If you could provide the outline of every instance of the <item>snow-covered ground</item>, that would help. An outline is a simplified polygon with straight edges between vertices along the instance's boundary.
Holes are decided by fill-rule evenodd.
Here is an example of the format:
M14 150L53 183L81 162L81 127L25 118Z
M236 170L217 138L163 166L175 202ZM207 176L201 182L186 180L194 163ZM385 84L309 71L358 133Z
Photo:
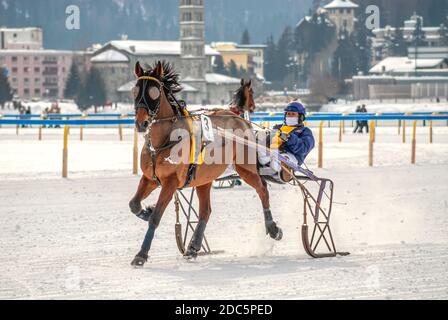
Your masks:
M338 250L351 252L351 256L317 260L309 258L304 252L300 238L302 200L297 190L289 186L270 186L273 215L285 232L282 242L273 242L264 235L261 205L254 191L246 185L231 190L212 190L213 214L206 233L213 250L224 250L223 254L201 257L193 262L186 262L179 255L174 238L174 206L170 204L156 234L149 263L141 270L132 269L129 264L139 247L147 225L130 214L127 204L136 189L139 177L132 175L132 129L126 129L124 142L118 141L118 129L85 129L83 142L79 142L79 129L72 128L69 145L69 179L60 178L62 151L62 132L57 129L44 129L44 141L37 141L37 129L21 129L19 137L13 129L0 127L0 298L27 299L65 298L218 299L397 299L448 299L448 127L443 126L434 128L434 144L428 144L428 128L419 128L416 165L410 165L411 143L403 144L396 128L378 128L373 169L367 166L368 136L346 133L342 143L337 142L337 130L325 128L324 169L316 169L317 151L313 151L308 160L309 167L318 175L333 179L336 187L332 226ZM158 190L145 203L153 203L158 197Z

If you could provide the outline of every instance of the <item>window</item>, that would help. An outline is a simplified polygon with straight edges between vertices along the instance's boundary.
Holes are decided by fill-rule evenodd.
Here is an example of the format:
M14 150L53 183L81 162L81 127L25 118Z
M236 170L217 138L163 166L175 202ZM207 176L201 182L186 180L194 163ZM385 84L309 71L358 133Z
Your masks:
M12 73L17 73L18 72L18 68L17 67L13 67L12 69Z
M29 73L29 67L24 67L24 73Z
M35 84L39 84L40 82L40 78L35 78L34 80Z
M39 57L35 56L34 59L35 62L38 62L40 60Z
M36 95L40 95L41 94L41 90L38 88L37 87L34 91L35 96Z
M12 62L17 62L18 61L18 57L16 56L14 56L11 58Z
M12 83L15 83L13 84L17 83L18 79L14 77L13 79L12 77Z
M29 84L29 78L24 78L24 82L25 84Z
M34 70L35 73L40 73L40 67L35 67Z
M30 91L28 88L25 88L24 91L24 95L29 95Z

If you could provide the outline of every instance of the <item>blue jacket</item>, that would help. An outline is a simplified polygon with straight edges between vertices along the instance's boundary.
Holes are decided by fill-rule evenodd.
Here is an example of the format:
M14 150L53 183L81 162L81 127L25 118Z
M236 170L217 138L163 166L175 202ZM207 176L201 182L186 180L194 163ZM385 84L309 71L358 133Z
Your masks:
M315 141L312 132L308 127L301 126L292 131L289 135L289 139L283 145L283 150L292 154L295 156L299 163L299 165L302 165L304 161L307 156L315 146Z

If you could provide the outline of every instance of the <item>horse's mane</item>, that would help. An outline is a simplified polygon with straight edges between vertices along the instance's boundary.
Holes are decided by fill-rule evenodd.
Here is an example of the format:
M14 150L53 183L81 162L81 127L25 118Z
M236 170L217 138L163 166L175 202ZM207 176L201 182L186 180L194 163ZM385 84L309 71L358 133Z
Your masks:
M146 68L145 75L150 76L158 78L162 82L164 87L165 93L168 97L168 93L175 94L182 91L182 87L179 82L179 73L176 72L172 64L164 60L165 61L161 61L162 66L164 72L161 78L156 72L159 61L154 62L152 65L145 65L145 70Z
M240 108L241 108L244 106L245 102L244 90L245 86L244 85L235 91L232 101L232 104Z

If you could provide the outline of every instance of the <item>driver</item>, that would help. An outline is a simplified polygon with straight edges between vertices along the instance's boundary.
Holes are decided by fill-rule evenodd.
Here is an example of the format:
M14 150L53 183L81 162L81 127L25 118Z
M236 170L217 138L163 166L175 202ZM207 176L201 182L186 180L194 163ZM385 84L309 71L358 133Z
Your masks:
M307 156L315 146L315 141L311 130L303 125L304 123L306 115L306 110L303 104L297 101L294 101L287 106L285 110L284 123L273 128L277 130L269 148L279 151L282 156L287 158L292 162L300 166L301 166ZM280 161L275 157L270 160L270 167L274 173L283 182L288 182L293 178L286 171L282 169Z

